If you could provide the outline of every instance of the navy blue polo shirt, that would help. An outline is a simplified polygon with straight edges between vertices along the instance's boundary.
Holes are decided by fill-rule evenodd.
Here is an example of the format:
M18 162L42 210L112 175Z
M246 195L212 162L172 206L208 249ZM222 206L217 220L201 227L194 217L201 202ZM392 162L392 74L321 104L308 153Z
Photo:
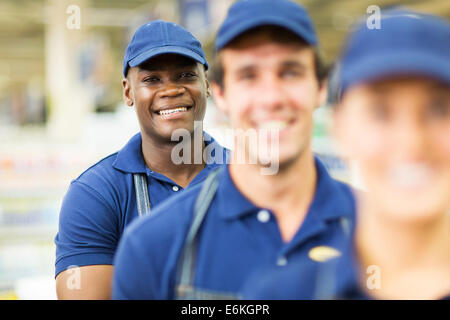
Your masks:
M340 247L342 254L338 257L322 263L308 264L301 261L292 264L283 270L273 268L264 272L260 272L251 276L246 283L243 290L243 298L253 300L307 300L311 299L364 300L374 299L369 290L376 290L376 288L364 290L362 287L362 283L372 282L369 278L378 276L373 270L362 270L354 249L354 239L352 236L348 241L344 241ZM450 300L450 293L441 299ZM361 283L360 278L362 275L364 278Z
M104 264L111 265L120 239L125 227L138 216L137 206L133 178L133 173L145 173L148 178L148 190L152 210L169 197L180 192L183 188L164 175L151 171L145 163L141 150L142 138L139 132L118 152L103 159L88 169L77 178L71 182L69 189L63 200L59 218L59 231L55 238L56 250L56 275L71 266L80 266ZM226 164L228 150L220 146L214 139L204 132L205 144L211 152L209 160L223 159L221 164L219 160L207 165L190 183L188 189L202 182L214 168Z
M250 275L257 270L271 266L283 268L299 258L308 259L307 253L313 247L320 245L332 245L345 235L340 224L342 217L354 222L354 197L348 186L331 178L322 163L317 159L315 161L318 179L314 199L304 221L293 239L287 243L283 242L275 217L269 209L259 208L251 202L237 189L230 176L228 166L223 169L219 176L219 185L199 232L194 287L204 290L225 292L239 295L243 284ZM144 217L129 227L125 232L115 259L115 274L113 284L113 299L173 299L175 293L177 265L193 215L193 208L201 186L196 186L178 195L173 197L159 207L153 216ZM252 181L248 181L248 187L252 188Z
M349 247L352 242L352 237L347 240L345 238L340 244L335 246L339 249L340 256L323 262L316 261L311 263L306 263L302 260L295 261L284 269L268 268L253 274L246 282L243 288L243 298L251 300L285 300L336 299L366 299L367 297L358 289L357 274L357 266L349 255Z

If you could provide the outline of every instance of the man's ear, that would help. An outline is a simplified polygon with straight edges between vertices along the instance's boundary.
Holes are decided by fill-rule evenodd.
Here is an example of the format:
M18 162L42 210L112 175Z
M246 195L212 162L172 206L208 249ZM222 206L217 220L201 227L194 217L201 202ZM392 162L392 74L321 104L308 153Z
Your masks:
M211 87L210 83L207 78L205 79L206 85L206 92L207 98L211 97L212 93L211 92Z
M224 89L220 85L215 82L214 81L211 85L213 96L214 101L216 106L220 111L226 115L228 115L228 111L224 95Z
M131 94L131 89L129 80L126 78L125 77L122 81L123 89L123 98L126 105L131 107L134 103Z

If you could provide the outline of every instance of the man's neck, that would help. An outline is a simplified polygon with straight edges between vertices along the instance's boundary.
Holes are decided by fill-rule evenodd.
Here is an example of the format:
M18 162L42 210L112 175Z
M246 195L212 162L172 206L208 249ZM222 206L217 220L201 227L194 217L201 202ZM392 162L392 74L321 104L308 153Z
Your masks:
M273 175L262 175L261 172L262 167L258 165L244 164L236 164L232 162L230 166L230 174L235 184L242 194L258 207L270 209L274 214L278 223L283 241L288 242L292 239L298 230L306 215L310 205L314 197L317 178L316 170L313 156L311 151L307 149L298 159L286 166L281 165L278 172Z
M387 214L381 214L368 204L360 203L358 213L358 225L356 231L356 252L363 270L372 265L378 266L381 273L381 288L367 293L381 298L408 299L434 299L444 296L450 292L450 248L450 217L448 213L441 214L435 219L426 223L409 223L393 220L386 221ZM365 280L361 279L363 287L365 288Z
M145 163L152 171L157 172L169 178L177 184L184 188L188 186L189 184L201 170L205 167L205 163L203 157L201 157L201 162L197 160L200 158L195 156L195 152L201 151L202 155L205 146L202 134L192 135L190 142L190 156L187 162L177 164L173 162L173 150L177 143L170 141L157 141L143 134L142 135L142 151Z

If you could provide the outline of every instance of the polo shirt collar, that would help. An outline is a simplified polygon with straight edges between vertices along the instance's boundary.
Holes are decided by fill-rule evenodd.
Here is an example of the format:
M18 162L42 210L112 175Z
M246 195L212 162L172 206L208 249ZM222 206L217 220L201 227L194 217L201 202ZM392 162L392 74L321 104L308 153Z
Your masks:
M231 168L227 165L220 174L219 182L217 192L219 196L218 207L219 205L218 211L220 216L225 219L233 219L242 217L253 212L259 208L255 205L248 199L238 190L231 177L229 169Z
M131 138L128 142L117 154L117 156L113 164L113 167L118 170L128 173L148 173L146 164L143 156L141 147L142 145L142 140L141 133L137 133L136 135ZM206 146L213 144L218 145L213 149L217 152L223 152L224 158L228 151L217 143L207 132L203 132L203 136ZM212 164L205 166L213 168L221 164L212 163Z
M342 217L352 217L354 210L354 201L347 192L343 188L342 184L333 179L328 173L325 167L319 159L315 156L315 165L317 172L317 182L316 189L313 201L308 212L314 212L315 219L322 220L330 220ZM256 206L239 191L232 180L229 171L229 165L223 171L220 178L220 183L218 189L222 199L227 199L225 204L220 205L220 213L223 218L228 219L241 218L248 214L260 209Z
M146 169L147 167L144 160L141 149L142 141L141 133L136 133L128 142L117 154L116 160L114 161L113 166L114 168L127 173L146 173Z
M341 183L332 178L329 174L323 163L315 156L315 162L317 173L317 184L314 198L309 210L315 212L315 216L323 220L332 220L338 218L345 217L354 218L355 206L355 201L348 188Z

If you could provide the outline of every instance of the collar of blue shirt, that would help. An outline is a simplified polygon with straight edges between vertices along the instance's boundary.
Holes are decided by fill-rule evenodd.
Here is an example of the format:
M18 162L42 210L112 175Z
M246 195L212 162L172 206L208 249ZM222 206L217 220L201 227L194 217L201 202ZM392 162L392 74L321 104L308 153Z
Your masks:
M313 219L324 221L345 216L352 216L354 211L354 201L348 190L348 186L344 186L342 183L331 178L322 162L316 156L315 162L317 173L317 183L316 190L313 201L308 212L315 212ZM218 204L221 208L219 212L223 219L238 219L259 209L237 189L231 178L228 167L223 172L217 192L222 194L221 199L233 199L233 201L228 201ZM336 203L342 204L337 207ZM251 188L251 183L247 186Z
M141 149L142 140L141 133L137 133L136 135L132 137L129 141L118 153L116 159L113 164L113 167L118 170L128 173L147 173L147 167L145 163ZM203 131L203 136L206 146L210 146L208 145L213 144L215 145L210 148L215 152L227 152L227 150L221 146L207 133ZM220 165L223 163L211 163L212 167L215 167L216 165Z

